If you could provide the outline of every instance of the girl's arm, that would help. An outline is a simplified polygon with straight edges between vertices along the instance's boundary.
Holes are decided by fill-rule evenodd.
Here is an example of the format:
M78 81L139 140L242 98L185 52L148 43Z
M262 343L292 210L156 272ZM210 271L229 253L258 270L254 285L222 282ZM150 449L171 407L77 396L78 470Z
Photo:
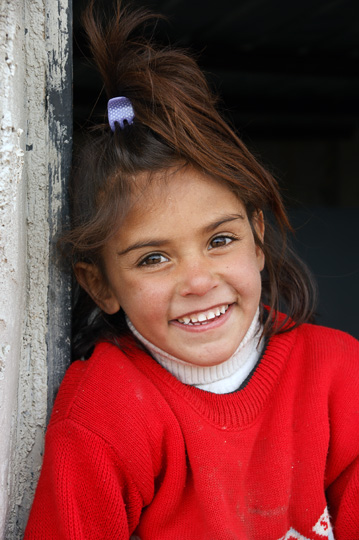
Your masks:
M335 540L354 540L359 539L359 342L349 336L338 332L337 336L336 350L340 351L337 357L332 386L329 397L328 408L330 428L330 440L326 471L327 485L326 492L329 510L334 529Z
M359 457L357 457L342 473L330 487L327 492L328 494L329 506L334 527L334 536L336 540L355 540L359 538ZM359 431L357 436L359 439Z
M65 420L56 423L49 428L46 438L46 451L42 470L25 534L24 540L94 540L104 539L128 540L138 523L143 504L141 496L122 463L111 446L98 436L70 420Z

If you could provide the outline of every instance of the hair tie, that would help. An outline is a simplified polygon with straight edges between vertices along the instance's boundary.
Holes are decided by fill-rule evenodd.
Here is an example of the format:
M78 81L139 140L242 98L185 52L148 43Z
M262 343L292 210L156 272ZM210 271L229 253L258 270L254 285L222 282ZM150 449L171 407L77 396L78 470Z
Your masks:
M118 123L123 130L125 126L125 120L128 124L132 124L135 116L133 108L131 102L128 98L122 96L113 98L108 101L108 120L112 131L115 132L115 123Z

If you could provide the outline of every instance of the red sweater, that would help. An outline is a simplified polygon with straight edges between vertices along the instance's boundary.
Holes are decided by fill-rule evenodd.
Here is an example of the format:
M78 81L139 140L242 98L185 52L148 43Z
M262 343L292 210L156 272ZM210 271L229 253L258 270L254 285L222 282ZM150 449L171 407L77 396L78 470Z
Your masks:
M127 540L133 534L144 540L322 540L326 538L340 540L359 540L359 346L357 341L340 332L305 324L297 329L271 339L259 364L245 386L235 393L221 395L213 394L182 384L132 342L125 354L111 344L100 344L89 361L77 361L68 370L55 403L46 438L44 463L24 539Z

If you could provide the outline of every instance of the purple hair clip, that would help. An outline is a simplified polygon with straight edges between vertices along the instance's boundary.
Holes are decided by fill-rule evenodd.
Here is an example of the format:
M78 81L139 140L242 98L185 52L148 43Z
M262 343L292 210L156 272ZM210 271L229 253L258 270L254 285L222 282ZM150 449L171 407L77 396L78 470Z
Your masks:
M108 118L111 129L114 133L115 129L115 125L116 121L120 126L123 130L125 126L125 120L128 124L132 124L135 116L133 108L131 102L128 98L121 96L123 97L116 97L109 100L108 105Z

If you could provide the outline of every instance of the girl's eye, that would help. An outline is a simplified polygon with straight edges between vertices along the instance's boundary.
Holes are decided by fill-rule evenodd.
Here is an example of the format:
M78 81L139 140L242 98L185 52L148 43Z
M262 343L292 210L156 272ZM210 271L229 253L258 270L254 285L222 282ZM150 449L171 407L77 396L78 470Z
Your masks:
M168 259L164 256L159 253L154 253L147 256L143 259L140 261L139 266L150 266L159 264L168 261Z
M223 247L229 244L235 240L235 238L230 236L221 235L216 237L211 240L209 245L210 249L221 247Z

